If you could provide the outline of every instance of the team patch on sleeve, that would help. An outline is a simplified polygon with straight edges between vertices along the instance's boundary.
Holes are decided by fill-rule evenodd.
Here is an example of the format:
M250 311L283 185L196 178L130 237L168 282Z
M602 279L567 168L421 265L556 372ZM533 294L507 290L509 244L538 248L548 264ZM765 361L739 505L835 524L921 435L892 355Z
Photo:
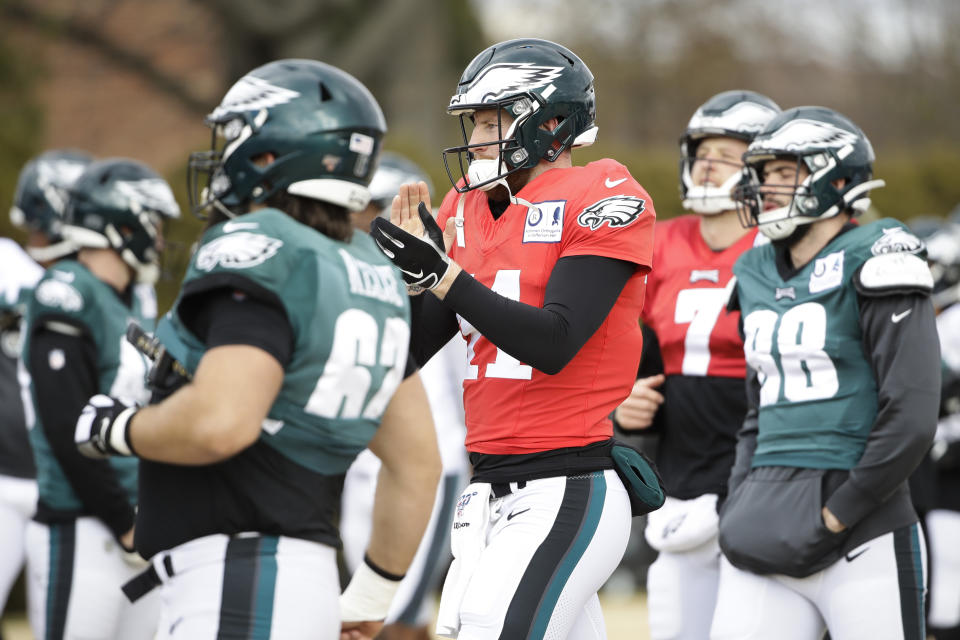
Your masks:
M196 267L202 271L212 271L218 264L225 268L236 269L244 269L256 266L275 256L283 244L281 240L257 233L243 232L235 232L220 237L206 244L198 251L196 259Z
M620 228L625 227L637 220L645 209L645 199L633 196L619 195L603 199L589 206L581 212L577 219L581 226L596 230L605 223L611 228Z
M881 254L868 259L861 267L855 281L858 290L865 295L878 295L891 292L906 291L929 293L933 288L933 277L925 260L911 253L895 252Z
M883 235L872 244L871 249L871 253L875 256L897 252L918 253L925 248L924 243L913 234L901 227L893 227L891 228L883 229Z
M83 309L84 303L83 296L74 286L62 280L48 279L40 283L34 294L38 302L48 307L60 308L69 312L77 312Z

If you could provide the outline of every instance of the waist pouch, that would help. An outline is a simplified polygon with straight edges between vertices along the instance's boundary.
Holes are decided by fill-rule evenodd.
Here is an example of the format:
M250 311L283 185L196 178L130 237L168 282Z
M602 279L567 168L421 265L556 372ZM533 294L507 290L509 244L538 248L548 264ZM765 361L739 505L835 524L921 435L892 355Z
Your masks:
M614 440L611 452L615 470L626 488L630 501L632 516L644 515L658 509L664 504L665 496L660 476L653 462L644 454L634 447L624 442Z
M824 470L777 467L759 467L752 470L735 492L728 497L720 515L719 530L719 544L727 559L738 568L760 574L782 574L799 578L806 577L831 565L842 556L842 547L849 530L839 533L830 532L823 523L821 509L830 493L824 489Z

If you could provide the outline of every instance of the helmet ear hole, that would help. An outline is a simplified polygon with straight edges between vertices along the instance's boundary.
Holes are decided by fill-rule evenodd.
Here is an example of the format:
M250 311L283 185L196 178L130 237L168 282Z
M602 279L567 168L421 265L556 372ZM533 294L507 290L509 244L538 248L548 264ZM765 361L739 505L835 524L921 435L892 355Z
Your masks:
M332 99L332 95L330 91L324 82L318 82L319 90L320 103L325 102Z

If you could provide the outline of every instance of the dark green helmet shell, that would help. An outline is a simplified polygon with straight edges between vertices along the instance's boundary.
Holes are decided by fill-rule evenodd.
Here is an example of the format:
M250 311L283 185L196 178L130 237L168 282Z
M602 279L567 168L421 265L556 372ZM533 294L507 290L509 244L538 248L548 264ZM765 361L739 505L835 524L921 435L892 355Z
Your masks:
M191 155L191 199L195 211L204 210L216 202L235 213L251 202L262 202L281 188L291 194L328 202L355 210L363 208L369 199L368 185L374 171L386 125L381 109L366 87L346 72L318 61L291 59L272 62L251 71L231 87L220 104L205 120L215 131L214 151ZM198 192L197 172L209 174L206 189L202 197ZM256 159L267 153L273 154L276 160L266 165ZM222 151L215 150L217 135L225 139Z
M137 161L123 158L110 158L91 163L77 180L71 191L71 197L64 213L63 235L77 247L110 248L117 252L126 263L137 272L139 282L154 282L159 273L159 257L156 249L162 219L179 218L179 209L168 183L149 167Z
M63 241L60 231L63 215L69 200L71 188L85 169L93 160L91 156L81 151L62 149L45 151L29 161L20 172L10 213L11 222L19 228L44 234L50 244L45 247L27 247L27 251L34 259L42 261L53 260L72 252L73 248Z
M846 212L856 215L870 206L869 191L884 185L884 181L872 179L872 165L875 159L873 148L863 131L847 117L832 109L818 106L803 106L786 110L769 122L766 128L756 136L744 155L745 173L737 192L743 221L748 225L757 226L772 239L787 238L799 224L807 224ZM762 171L766 161L793 158L811 174L791 190L790 205L770 211L763 211L761 199ZM842 181L842 186L835 186L835 181Z
M541 160L554 161L566 148L591 145L597 134L594 78L586 64L572 51L554 42L538 39L515 39L492 45L477 55L464 71L447 108L449 114L468 118L478 109L501 108L515 118L515 128L501 140L501 162L505 170L493 179L497 180L513 171L536 166ZM457 154L463 175L464 154L470 154L469 138L464 127L464 145L445 149L444 154L448 174L456 187L459 177L454 176L446 159L447 154ZM541 125L553 118L558 118L561 123L553 130L542 129ZM462 190L484 186L480 184L467 184Z
M680 195L684 208L703 214L712 214L735 209L736 205L732 199L732 193L740 177L735 174L721 186L702 186L693 184L692 171L699 143L707 137L726 137L738 139L750 143L782 109L772 100L761 94L747 90L730 90L714 95L699 107L689 121L680 141Z

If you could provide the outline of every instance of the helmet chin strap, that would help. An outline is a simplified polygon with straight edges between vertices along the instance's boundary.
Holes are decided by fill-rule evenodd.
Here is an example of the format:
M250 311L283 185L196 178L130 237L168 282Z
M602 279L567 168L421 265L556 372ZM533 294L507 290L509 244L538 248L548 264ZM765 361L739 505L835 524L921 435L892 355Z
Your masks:
M735 172L723 183L719 186L705 185L698 185L688 186L686 196L682 202L684 208L701 215L715 215L722 212L736 209L736 203L732 200L731 195L733 189L742 177L739 173Z

